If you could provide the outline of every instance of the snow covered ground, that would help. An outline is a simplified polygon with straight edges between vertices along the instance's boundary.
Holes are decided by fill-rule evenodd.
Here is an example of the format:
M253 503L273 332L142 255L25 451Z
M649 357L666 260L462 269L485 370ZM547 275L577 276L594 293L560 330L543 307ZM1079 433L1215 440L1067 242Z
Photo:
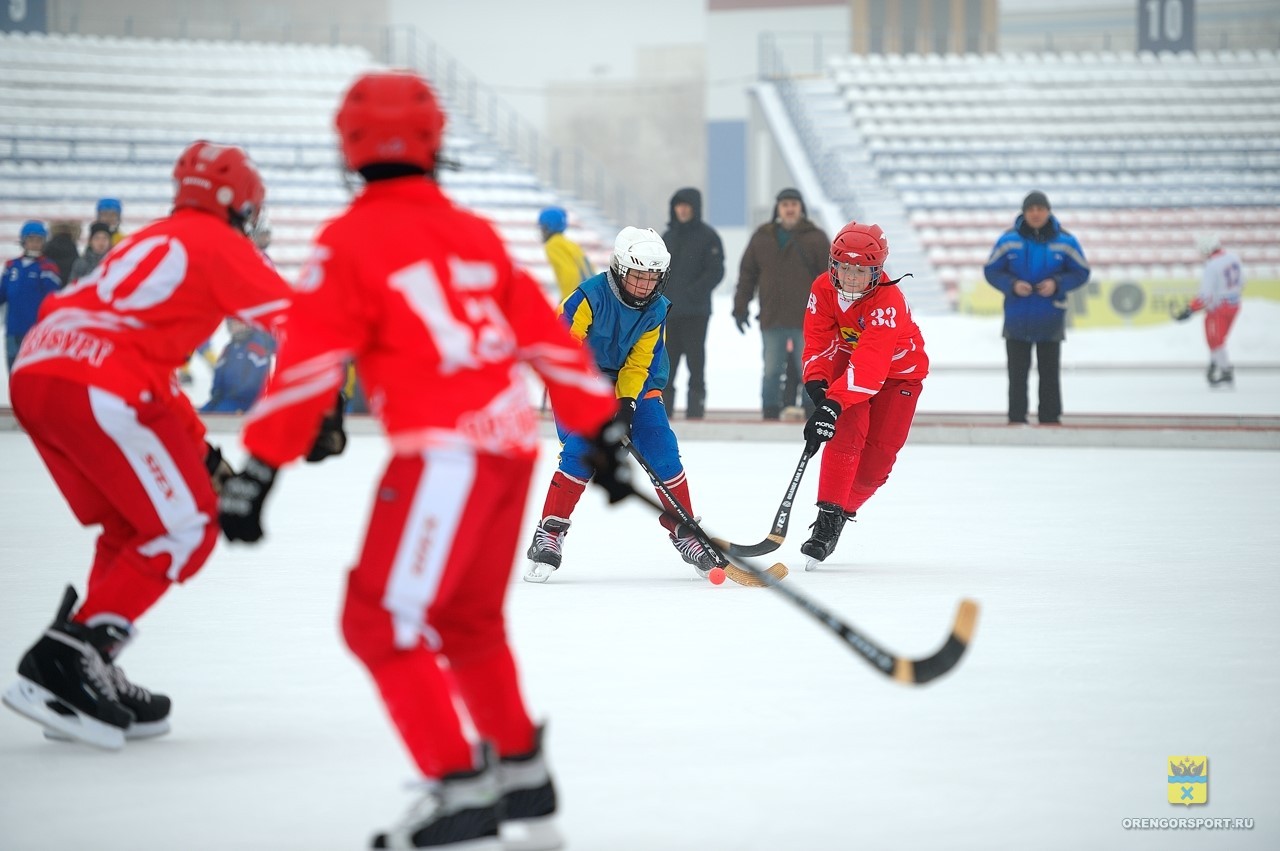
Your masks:
M1280 544L1280 454L1272 452L908 445L886 487L866 506L827 566L806 575L797 550L811 517L817 470L804 483L788 541L776 555L794 569L789 583L899 653L925 656L941 644L959 598L976 597L984 608L971 652L951 676L918 690L886 681L776 593L695 581L643 506L610 509L592 492L575 515L563 569L544 587L513 580L508 608L530 702L549 723L549 750L561 788L563 828L579 851L885 849L1280 848L1280 823L1273 814L1280 760L1280 579L1274 567ZM45 742L34 725L0 711L0 850L57 849L354 849L399 816L412 798L399 785L414 775L362 671L342 646L335 623L344 571L354 556L385 449L371 436L357 437L341 459L287 470L267 505L268 543L257 549L220 546L203 572L149 613L123 662L131 677L175 698L174 733L112 754ZM1230 342L1240 370L1237 391L1210 393L1200 372L1206 359L1199 324L1073 333L1064 349L1067 421L1074 412L1280 413L1280 306L1250 301ZM12 665L50 619L66 582L82 587L94 535L77 525L22 433L0 433L0 662ZM741 541L763 538L798 452L790 444L689 441L682 445L696 506L710 531ZM1002 411L1005 399L999 321L945 317L922 320L937 371L922 398L925 411ZM712 322L711 406L748 409L758 406L758 335L739 336L723 312ZM1209 756L1209 804L1187 809L1166 802L1167 757ZM1253 818L1251 831L1125 830L1122 819ZM547 445L525 517L530 530L554 459Z

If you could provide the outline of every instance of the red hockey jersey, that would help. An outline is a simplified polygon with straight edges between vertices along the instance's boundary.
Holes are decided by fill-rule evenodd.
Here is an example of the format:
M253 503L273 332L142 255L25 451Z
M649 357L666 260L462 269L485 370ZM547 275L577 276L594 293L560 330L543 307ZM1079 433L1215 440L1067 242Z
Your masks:
M51 375L102 388L129 401L172 400L190 409L174 380L174 373L229 315L265 327L286 308L291 290L249 239L209 213L192 209L182 209L137 231L114 247L91 274L43 301L38 322L25 339L13 371Z
M825 379L829 386L827 395L846 409L875 395L887 379L922 380L929 370L922 337L901 291L882 275L881 284L859 300L848 301L840 297L827 272L823 272L812 283L804 324L803 381Z
M453 205L434 183L417 176L374 182L318 234L311 257L300 272L293 303L280 328L276 370L248 417L243 440L250 453L277 468L307 451L343 380L345 362L353 358L372 411L380 418L396 453L414 453L430 447L464 445L496 455L532 455L536 449L537 414L530 404L522 363L532 366L547 386L558 418L574 432L593 433L616 412L614 392L590 363L588 353L570 337L532 277L514 266L493 228L486 221Z

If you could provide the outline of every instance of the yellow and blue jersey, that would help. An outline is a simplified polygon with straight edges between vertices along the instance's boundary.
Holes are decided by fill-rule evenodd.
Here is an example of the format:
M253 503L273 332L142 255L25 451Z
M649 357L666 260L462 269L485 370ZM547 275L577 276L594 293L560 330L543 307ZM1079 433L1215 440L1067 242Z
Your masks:
M585 342L591 347L597 367L614 381L617 397L640 399L651 391L661 391L667 383L669 367L665 344L665 319L671 302L663 295L641 310L624 305L614 290L610 273L606 270L586 280L561 303L559 311L574 338Z

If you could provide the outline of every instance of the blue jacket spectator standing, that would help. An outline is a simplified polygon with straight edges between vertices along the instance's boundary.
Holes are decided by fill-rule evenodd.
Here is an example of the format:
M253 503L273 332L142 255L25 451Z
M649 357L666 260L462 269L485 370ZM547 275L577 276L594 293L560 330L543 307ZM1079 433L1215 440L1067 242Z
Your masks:
M249 409L260 394L268 374L275 343L269 335L235 319L227 319L227 326L232 336L216 362L209 401L201 408L201 412L241 413Z
M1060 380L1060 346L1064 339L1068 292L1085 284L1091 271L1077 239L1060 226L1043 191L1034 191L1027 195L1013 227L998 239L984 270L987 281L1004 294L1004 330L1008 360L1009 392L1008 416L1010 424L1026 424L1028 411L1027 384L1033 346L1036 354L1039 379L1038 422L1042 425L1059 425L1062 411Z
M24 254L7 262L0 283L0 305L6 305L5 329L7 366L10 372L23 339L36 322L41 304L46 296L60 289L62 283L55 263L43 255L43 249L49 233L41 221L27 221L20 230L20 241Z

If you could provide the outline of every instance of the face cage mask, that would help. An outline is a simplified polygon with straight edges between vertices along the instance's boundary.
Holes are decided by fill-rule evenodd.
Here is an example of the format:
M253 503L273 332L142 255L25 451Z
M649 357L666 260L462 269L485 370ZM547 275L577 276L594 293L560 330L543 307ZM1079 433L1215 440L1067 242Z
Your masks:
M615 293L626 306L636 309L644 309L657 300L665 288L669 270L664 270L660 272L652 293L640 299L628 292L625 282L625 272L619 264L610 267L613 279L612 283ZM628 270L634 268L638 271L651 271L634 267L628 267Z
M853 302L869 294L879 285L884 266L857 266L856 268L866 269L870 271L868 284L862 292L851 293L845 290L840 281L839 270L842 265L855 266L855 264L843 264L833 259L830 262L829 274L833 285L842 300Z

